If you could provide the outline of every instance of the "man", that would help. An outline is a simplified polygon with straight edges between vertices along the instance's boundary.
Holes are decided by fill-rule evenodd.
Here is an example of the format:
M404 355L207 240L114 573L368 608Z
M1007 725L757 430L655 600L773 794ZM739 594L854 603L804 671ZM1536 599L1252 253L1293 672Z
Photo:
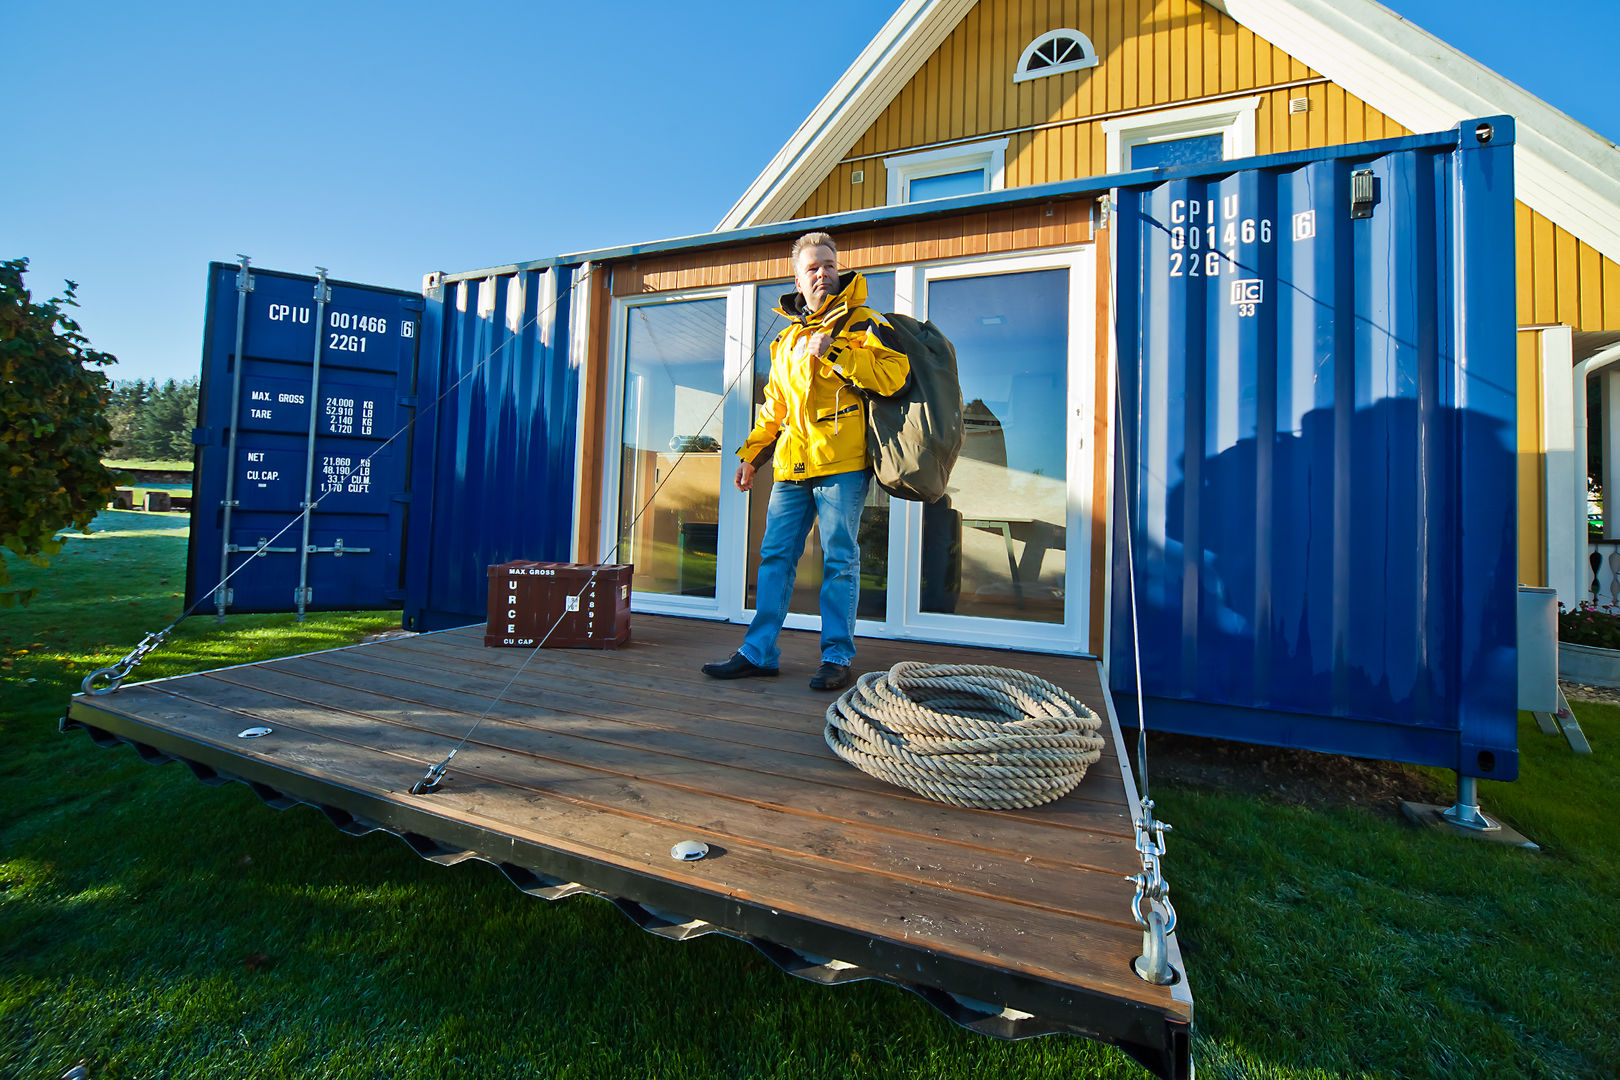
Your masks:
M790 253L798 292L783 295L779 311L790 323L772 343L770 373L758 421L738 453L742 460L733 482L741 492L752 490L756 468L774 453L774 478L762 541L755 616L738 651L729 660L703 665L703 673L719 679L778 675L778 637L787 612L799 558L812 524L819 524L823 558L823 580L820 595L822 663L809 684L816 690L837 690L849 685L860 571L858 529L870 479L866 458L865 400L851 385L883 396L902 390L909 372L909 359L880 340L879 328L889 326L877 312L865 307L866 284L859 273L838 274L836 244L827 233L813 232L795 240Z

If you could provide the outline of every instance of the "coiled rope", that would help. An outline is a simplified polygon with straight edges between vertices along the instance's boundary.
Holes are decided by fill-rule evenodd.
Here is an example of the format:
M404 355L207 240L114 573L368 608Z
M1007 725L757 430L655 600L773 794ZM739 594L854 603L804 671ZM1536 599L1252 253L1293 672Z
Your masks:
M953 806L992 809L1028 808L1053 801L1073 789L1100 755L1105 741L1097 734L1102 722L1096 713L1064 690L1036 676L1013 669L973 665L935 665L903 660L886 672L867 673L827 708L824 738L836 755L867 774Z

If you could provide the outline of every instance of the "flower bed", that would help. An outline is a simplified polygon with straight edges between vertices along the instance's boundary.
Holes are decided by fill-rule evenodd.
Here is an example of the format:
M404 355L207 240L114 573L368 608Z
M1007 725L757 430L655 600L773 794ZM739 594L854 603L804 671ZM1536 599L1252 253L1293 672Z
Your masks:
M1561 678L1596 686L1620 687L1620 608L1583 601L1573 610L1565 610L1561 604L1558 617L1559 629L1559 674Z
M1560 603L1558 618L1558 639L1562 642L1599 648L1620 650L1620 610L1611 605L1598 605L1588 601L1582 601L1572 610L1565 609Z

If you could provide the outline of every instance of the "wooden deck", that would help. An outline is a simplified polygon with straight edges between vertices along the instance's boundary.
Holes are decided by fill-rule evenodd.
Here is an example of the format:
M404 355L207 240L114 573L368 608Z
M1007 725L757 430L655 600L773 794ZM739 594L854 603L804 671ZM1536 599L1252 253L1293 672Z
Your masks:
M949 808L870 778L837 759L822 741L823 713L831 697L807 688L819 651L814 634L784 632L782 678L717 682L700 675L701 662L724 658L741 638L740 626L637 614L630 644L616 651L485 649L480 625L125 687L113 696L74 696L66 724L131 743L151 760L184 759L203 779L242 779L268 801L309 802L349 832L387 829L439 862L479 857L498 865L524 890L550 899L584 891L609 897L648 930L678 939L716 930L750 941L793 974L830 983L877 976L912 988L960 1023L1003 1037L1069 1031L1118 1044L1162 1076L1187 1074L1192 1006L1187 984L1153 987L1135 977L1130 963L1142 950L1126 877L1139 871L1118 734L1091 660L925 644L862 640L856 670L884 669L900 659L994 664L1028 670L1070 689L1105 717L1111 744L1074 793L1036 810L991 812ZM408 789L487 713L434 793L413 797ZM672 845L691 838L709 844L708 858L684 863L669 856ZM274 729L261 739L236 737L254 724Z

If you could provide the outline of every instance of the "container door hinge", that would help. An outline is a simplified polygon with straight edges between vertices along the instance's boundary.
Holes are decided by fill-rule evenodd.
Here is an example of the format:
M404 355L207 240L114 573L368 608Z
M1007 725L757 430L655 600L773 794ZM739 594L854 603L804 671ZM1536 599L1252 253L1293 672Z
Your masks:
M313 588L308 586L296 587L293 591L293 603L301 608L312 602Z
M254 291L255 279L250 270L250 257L238 254L240 265L236 283L236 291L245 294Z
M224 608L234 603L234 589L222 586L214 591L213 599L217 607L223 611Z

